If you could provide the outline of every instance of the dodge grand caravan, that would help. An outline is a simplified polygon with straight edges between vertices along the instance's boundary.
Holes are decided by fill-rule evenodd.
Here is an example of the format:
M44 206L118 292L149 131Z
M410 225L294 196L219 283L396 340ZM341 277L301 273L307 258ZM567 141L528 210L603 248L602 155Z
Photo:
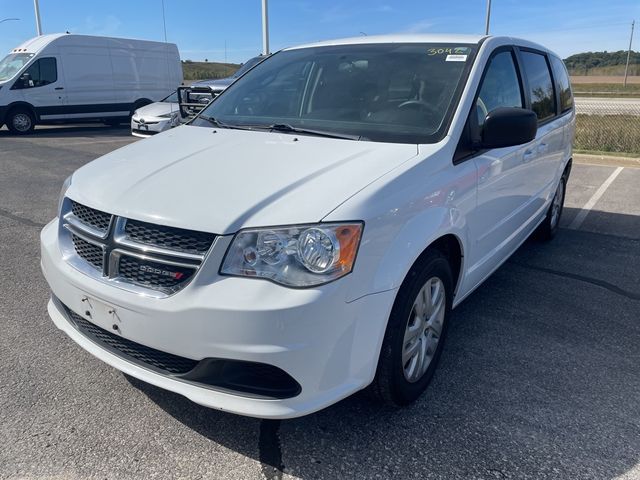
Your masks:
M386 404L403 405L415 400L426 388L439 360L453 309L505 261L532 232L549 240L557 231L571 164L574 112L568 76L561 59L540 45L507 37L414 35L365 37L286 48L262 62L226 90L188 124L112 152L77 170L64 184L59 200L59 215L42 230L42 269L53 293L48 308L52 321L79 345L103 361L128 374L212 408L263 418L288 418L315 412L365 387Z

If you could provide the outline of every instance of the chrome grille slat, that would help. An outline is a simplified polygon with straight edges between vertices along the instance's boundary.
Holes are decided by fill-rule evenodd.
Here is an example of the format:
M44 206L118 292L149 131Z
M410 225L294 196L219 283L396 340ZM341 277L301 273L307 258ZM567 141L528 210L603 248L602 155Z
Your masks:
M124 227L125 237L131 241L165 249L198 255L203 255L209 248L213 241L214 235L209 233L152 224L135 220L127 220Z
M71 236L74 247L78 255L84 259L88 263L100 271L102 271L104 260L104 249L101 247L87 241L79 236L72 233Z
M178 291L192 280L203 261L215 238L214 234L158 225L119 217L88 207L66 198L63 202L59 232L61 248L66 259L74 266L88 275L138 293L145 292L157 297L168 296ZM126 225L133 225L127 231Z
M74 201L71 201L71 212L78 221L104 234L108 231L112 216L111 214L85 206Z

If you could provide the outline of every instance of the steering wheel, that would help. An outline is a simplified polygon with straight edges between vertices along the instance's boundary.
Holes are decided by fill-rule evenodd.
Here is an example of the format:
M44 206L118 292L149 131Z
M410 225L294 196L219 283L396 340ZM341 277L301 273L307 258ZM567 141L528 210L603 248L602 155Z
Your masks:
M416 108L426 110L430 114L436 113L436 110L434 106L422 100L408 100L398 105L397 109Z
M482 99L478 96L476 103L477 107L478 107L482 114L481 121L483 122L484 120L487 116L489 112L485 104Z

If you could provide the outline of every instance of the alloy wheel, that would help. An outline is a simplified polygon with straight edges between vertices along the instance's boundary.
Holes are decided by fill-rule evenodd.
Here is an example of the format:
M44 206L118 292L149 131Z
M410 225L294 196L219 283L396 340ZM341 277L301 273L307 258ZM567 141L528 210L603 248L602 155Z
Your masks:
M25 113L19 113L14 116L12 120L12 124L17 131L24 132L28 131L31 127L32 121L29 115Z
M443 282L437 277L431 277L418 293L412 307L405 331L402 352L402 362L405 379L411 383L417 382L426 372L436 352L442 333L446 307L446 294Z
M560 180L559 184L554 197L552 205L550 224L551 228L554 229L558 223L562 209L563 202L564 198L564 192L565 188L563 180Z

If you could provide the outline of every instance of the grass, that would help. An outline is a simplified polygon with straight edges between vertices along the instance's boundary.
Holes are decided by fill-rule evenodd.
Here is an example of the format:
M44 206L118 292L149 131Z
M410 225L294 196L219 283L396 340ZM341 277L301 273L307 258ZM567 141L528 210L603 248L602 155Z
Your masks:
M198 80L224 78L233 74L240 66L239 64L211 62L195 62L188 60L182 62L183 74L185 80Z
M619 83L576 83L572 84L572 88L575 95L584 96L636 97L640 97L640 84L636 83L632 84L629 82L625 88L622 84L622 77Z
M614 152L630 154L634 156L640 154L640 116L624 115L592 115L578 114L576 121L576 134L574 146L578 150L585 150L607 154Z
M613 75L617 76L624 75L625 65L617 65L594 67L586 69L582 68L577 68L569 69L570 75L577 75L584 76L582 75L595 76L609 76ZM636 64L630 63L628 73L630 75L640 75L640 64Z

